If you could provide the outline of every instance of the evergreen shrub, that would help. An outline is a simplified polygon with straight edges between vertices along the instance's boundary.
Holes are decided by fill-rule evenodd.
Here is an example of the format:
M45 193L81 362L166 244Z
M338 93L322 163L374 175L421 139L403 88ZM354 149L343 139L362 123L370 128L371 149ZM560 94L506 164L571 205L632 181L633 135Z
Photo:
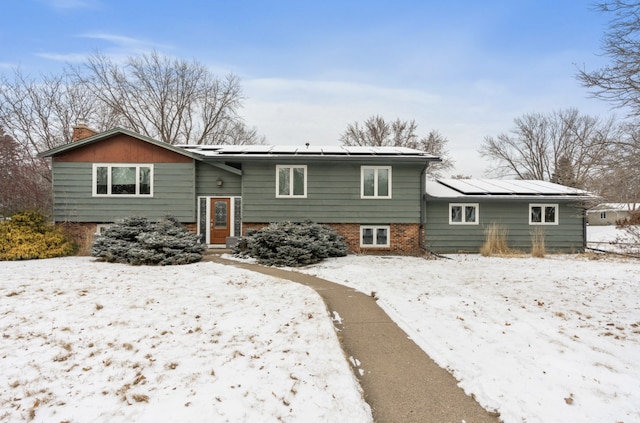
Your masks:
M0 221L0 260L16 260L39 259L73 255L77 250L76 245L58 229L47 222L45 217L41 213L33 211L27 211L14 214L8 219Z
M152 222L143 217L128 217L121 223L110 225L93 243L91 249L91 255L105 261L138 265L176 265L193 263L201 260L206 246L199 242L199 237L188 230L172 216L168 216L157 222Z
M337 257L346 256L348 251L347 246L342 236L338 235L334 230L327 226L306 221L301 223L289 222L272 223L265 228L251 232L238 243L233 249L233 254L239 257L251 257L256 259L258 263L271 266L280 266L297 267L316 263L328 257Z

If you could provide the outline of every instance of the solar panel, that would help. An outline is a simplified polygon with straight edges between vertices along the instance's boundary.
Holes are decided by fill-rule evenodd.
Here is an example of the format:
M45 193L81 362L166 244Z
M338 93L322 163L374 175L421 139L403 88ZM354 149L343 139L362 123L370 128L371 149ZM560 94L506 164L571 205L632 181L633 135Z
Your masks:
M535 180L499 180L477 179L439 179L438 182L465 195L584 195L585 191L545 181Z

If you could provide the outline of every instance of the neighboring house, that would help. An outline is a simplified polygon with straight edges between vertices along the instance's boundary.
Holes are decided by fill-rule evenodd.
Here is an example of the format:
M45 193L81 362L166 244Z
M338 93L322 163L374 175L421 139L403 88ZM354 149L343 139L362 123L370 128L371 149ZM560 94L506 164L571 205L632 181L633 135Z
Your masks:
M585 225L585 202L594 200L593 196L584 191L548 182L535 180L471 180L442 179L427 182L426 191L426 246L428 250L438 253L479 252L485 240L485 230L492 224L502 225L508 232L508 245L512 248L529 252L532 245L531 237L536 229L543 229L545 237L545 246L548 251L569 252L583 251L586 244Z
M102 227L132 215L156 219L171 214L213 246L221 246L252 229L263 227L271 222L308 220L329 225L344 236L351 252L368 251L402 254L420 254L420 246L425 172L428 164L439 159L418 150L390 147L345 147L209 146L173 146L121 128L97 134L81 124L74 128L74 142L46 151L42 156L52 158L53 218L55 222L70 222L89 233L99 232Z
M636 212L640 211L640 203L601 203L587 210L587 224L596 226L599 225L615 225L617 221L621 221L630 217L631 212Z

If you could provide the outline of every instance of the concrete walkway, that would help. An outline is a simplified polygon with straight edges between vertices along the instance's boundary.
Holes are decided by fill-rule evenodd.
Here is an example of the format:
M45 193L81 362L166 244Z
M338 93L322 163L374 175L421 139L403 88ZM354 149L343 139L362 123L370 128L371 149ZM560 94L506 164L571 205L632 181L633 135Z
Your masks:
M377 304L374 298L347 287L312 276L275 268L223 259L217 254L206 254L205 260L233 266L308 285L319 293L331 314L337 312L342 320L341 324L334 321L345 356L357 359L359 363L355 373L363 389L365 399L372 409L375 423L430 423L465 423L499 422L497 415L484 410L475 400L468 396L458 387L455 378L437 365L399 328Z

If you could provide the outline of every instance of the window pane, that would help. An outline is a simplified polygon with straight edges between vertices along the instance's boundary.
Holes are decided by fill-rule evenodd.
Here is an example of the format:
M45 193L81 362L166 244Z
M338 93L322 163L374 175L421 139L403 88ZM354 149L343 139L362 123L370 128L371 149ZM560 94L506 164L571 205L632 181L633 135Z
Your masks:
M139 184L139 194L144 195L151 195L151 169L148 167L140 167Z
M108 194L107 187L108 167L96 167L96 194Z
M278 195L289 195L290 193L289 186L290 188L290 168L279 168L278 171L279 178Z
M389 195L389 169L378 169L378 196L385 197Z
M387 229L385 228L378 228L376 232L376 244L379 245L386 245L387 243Z
M460 206L452 206L451 209L451 222L462 222L462 207Z
M365 245L373 245L373 229L371 228L363 228L362 231L362 244Z
M364 196L374 196L375 194L374 187L375 169L363 169L363 192Z
M541 223L542 221L542 211L540 206L533 206L535 207L531 207L531 222L534 223Z
M305 192L304 191L304 173L305 169L297 167L293 169L293 195L297 195L304 196Z
M112 181L111 194L136 194L136 167L112 167Z
M548 223L555 223L555 210L556 210L555 206L549 206L545 207L545 222Z
M476 222L476 210L475 206L466 206L465 209L465 222Z
M226 201L216 201L214 208L214 228L218 229L222 229L227 227L227 220L228 214L227 205Z

